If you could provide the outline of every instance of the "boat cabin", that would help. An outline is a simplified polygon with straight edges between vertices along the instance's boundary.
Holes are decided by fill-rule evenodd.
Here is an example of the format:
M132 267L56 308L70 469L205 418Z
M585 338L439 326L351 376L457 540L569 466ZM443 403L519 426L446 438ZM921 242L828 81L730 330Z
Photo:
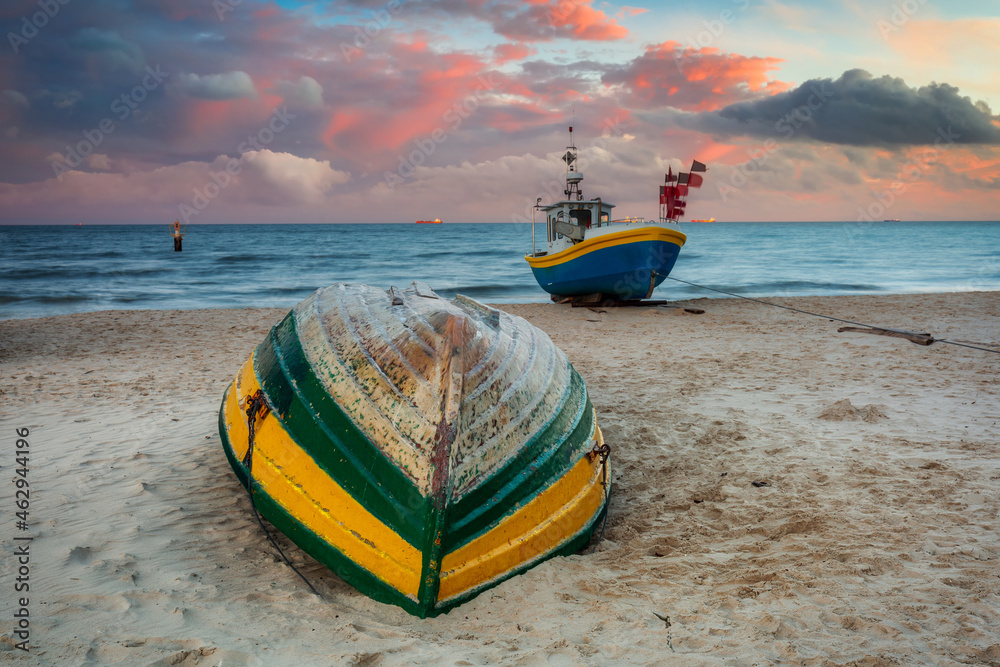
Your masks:
M603 227L611 224L611 210L615 206L598 199L589 201L571 200L565 200L540 208L546 213L548 241L552 242L565 237L574 242L583 240L588 229Z

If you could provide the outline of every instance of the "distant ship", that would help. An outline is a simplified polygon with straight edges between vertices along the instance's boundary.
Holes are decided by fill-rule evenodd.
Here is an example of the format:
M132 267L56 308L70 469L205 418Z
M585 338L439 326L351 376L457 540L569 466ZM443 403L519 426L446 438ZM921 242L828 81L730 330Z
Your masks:
M442 222L441 218L437 218L433 220L416 220L416 224L441 224Z
M712 223L716 222L715 218L710 218L708 219L693 219L689 222L698 223Z
M885 219L884 222L900 222L900 219L896 218L898 219Z

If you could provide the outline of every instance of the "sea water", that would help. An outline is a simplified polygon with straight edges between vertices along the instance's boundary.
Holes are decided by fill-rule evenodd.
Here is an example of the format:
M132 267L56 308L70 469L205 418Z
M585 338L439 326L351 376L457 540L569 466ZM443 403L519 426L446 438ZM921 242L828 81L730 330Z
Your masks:
M270 307L289 308L316 289L337 282L361 282L385 288L423 281L445 297L460 293L491 303L548 302L550 297L536 283L524 258L532 246L531 224L444 224L436 225L392 224L268 225L189 225L184 236L182 252L175 252L167 225L48 226L0 226L0 319L37 317L107 309L176 309ZM680 226L689 237L670 276L752 297L1000 290L1000 222L800 223L687 223ZM722 295L667 279L654 293L653 298L676 300ZM540 224L535 230L540 245L545 233Z

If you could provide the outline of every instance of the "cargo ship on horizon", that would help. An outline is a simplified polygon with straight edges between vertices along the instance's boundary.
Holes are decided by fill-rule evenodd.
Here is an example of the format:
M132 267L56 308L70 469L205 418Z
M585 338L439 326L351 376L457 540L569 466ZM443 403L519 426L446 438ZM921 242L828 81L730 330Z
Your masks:
M433 220L416 220L416 224L441 224L442 222L441 218L437 218Z

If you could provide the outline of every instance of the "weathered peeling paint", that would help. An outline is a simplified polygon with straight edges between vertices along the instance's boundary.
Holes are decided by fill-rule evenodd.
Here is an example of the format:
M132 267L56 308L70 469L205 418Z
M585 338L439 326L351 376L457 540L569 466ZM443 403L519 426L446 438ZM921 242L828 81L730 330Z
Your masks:
M583 381L547 335L523 320L462 297L447 302L422 285L391 293L367 286L338 284L313 293L272 329L230 388L220 416L220 428L231 463L244 485L249 481L240 461L247 450L245 400L260 386L271 411L258 426L254 460L260 455L266 480L255 480L255 493L267 495L262 512L303 548L374 598L398 604L418 616L435 615L543 559L578 548L588 538L607 501L600 479L600 464L586 454L601 437ZM410 554L410 548L421 555L418 568ZM353 516L343 515L354 502Z

